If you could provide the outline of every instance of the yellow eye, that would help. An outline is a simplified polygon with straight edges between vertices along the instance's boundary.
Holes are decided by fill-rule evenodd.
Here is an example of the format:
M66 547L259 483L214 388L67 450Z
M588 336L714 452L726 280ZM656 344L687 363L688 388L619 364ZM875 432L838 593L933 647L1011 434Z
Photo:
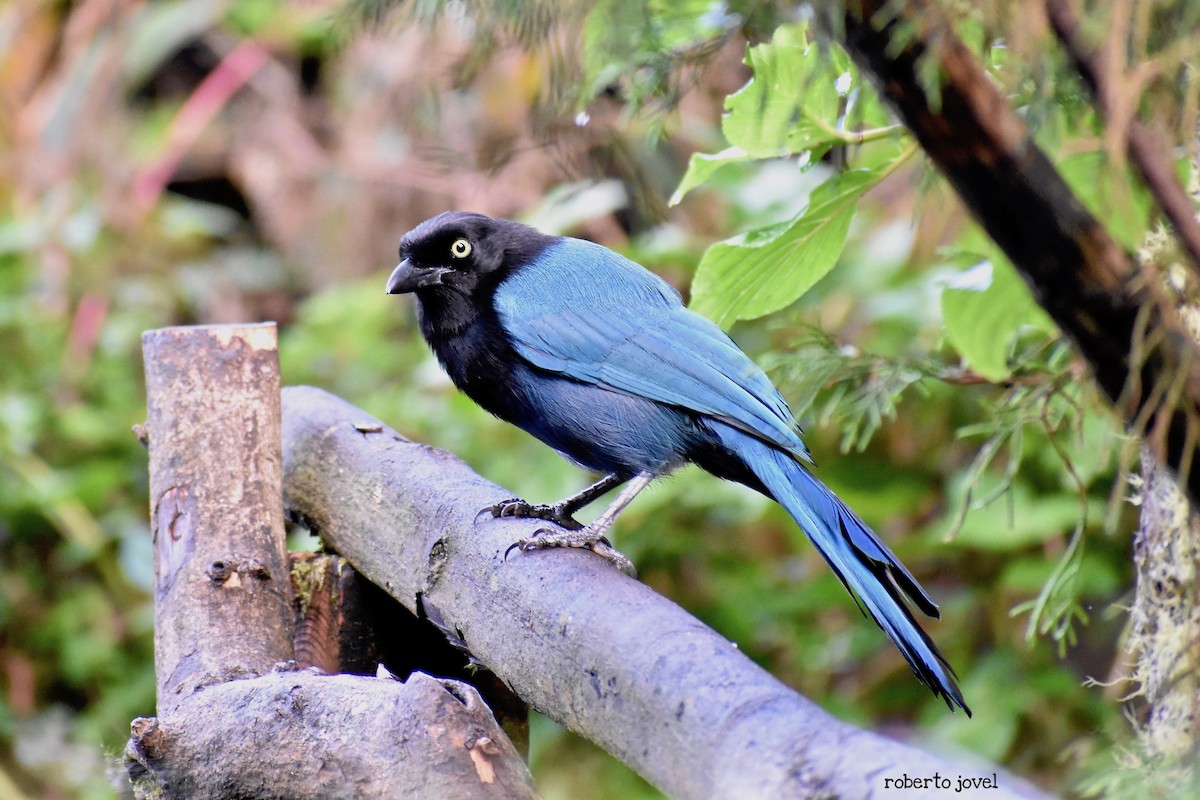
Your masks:
M460 259L468 257L472 251L472 246L470 242L463 237L454 241L450 248L450 252L453 257Z

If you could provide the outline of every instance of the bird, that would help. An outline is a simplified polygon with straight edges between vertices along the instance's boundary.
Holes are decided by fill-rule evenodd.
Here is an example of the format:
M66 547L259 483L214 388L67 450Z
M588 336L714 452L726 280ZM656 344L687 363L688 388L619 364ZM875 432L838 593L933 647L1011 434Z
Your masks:
M497 517L533 517L556 524L512 545L523 552L562 546L591 548L632 574L632 566L604 537L616 517L651 480L691 463L719 478L743 484L783 505L863 611L889 636L919 680L951 708L970 714L951 666L913 616L905 597L927 616L939 619L939 609L910 572L865 523L814 474L815 464L784 398L763 371L715 323L686 307L677 291L654 273L608 248L587 240L546 234L522 223L470 212L449 211L423 221L401 238L398 264L387 279L386 293L416 295L420 332L455 386L488 412L529 432L572 462L604 477L579 493L556 503L536 505L514 497L484 509ZM573 518L579 510L620 485L625 487L589 526Z

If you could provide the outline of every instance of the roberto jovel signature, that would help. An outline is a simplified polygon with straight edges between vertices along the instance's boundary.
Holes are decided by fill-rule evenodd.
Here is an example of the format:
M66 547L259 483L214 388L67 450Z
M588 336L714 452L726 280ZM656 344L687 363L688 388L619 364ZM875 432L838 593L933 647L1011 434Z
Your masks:
M905 772L899 777L887 777L883 779L883 788L888 789L929 789L952 790L959 793L966 791L981 789L998 789L997 773L983 776L974 776L958 775L953 777L945 776L935 773L931 776L921 777L908 776Z

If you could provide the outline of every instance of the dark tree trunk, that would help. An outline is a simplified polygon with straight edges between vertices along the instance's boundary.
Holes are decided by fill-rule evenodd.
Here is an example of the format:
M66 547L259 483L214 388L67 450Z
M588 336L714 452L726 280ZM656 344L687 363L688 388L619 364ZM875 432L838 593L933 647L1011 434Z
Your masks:
M939 8L926 0L894 3L883 0L849 0L830 7L840 9L827 23L843 36L848 51L881 92L973 214L1025 278L1036 297L1087 360L1099 384L1137 435L1142 435L1156 460L1174 472L1194 503L1200 502L1200 469L1193 469L1200 436L1200 352L1179 316L1175 299L1163 291L1154 272L1144 272L1081 204L1030 135L1023 121L964 44L957 38ZM937 82L931 94L928 76Z

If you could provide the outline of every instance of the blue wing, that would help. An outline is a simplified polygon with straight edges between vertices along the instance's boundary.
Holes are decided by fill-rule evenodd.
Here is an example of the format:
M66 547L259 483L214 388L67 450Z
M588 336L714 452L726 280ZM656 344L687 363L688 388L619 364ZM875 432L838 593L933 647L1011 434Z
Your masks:
M539 368L630 395L642 397L711 416L809 462L811 458L783 398L764 373L714 323L684 307L678 294L657 276L607 248L582 240L563 238L501 283L495 294L495 308L519 355Z

